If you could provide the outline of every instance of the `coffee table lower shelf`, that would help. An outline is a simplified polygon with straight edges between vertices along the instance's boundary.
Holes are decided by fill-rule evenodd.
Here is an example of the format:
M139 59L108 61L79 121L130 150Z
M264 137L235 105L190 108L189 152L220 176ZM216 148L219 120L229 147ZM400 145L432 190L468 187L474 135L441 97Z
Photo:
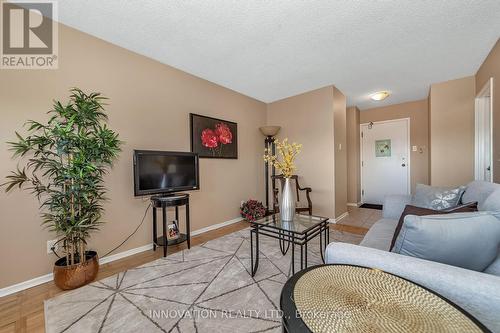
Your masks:
M279 244L280 251L285 256L291 247L291 270L293 275L295 272L295 247L300 246L300 269L308 268L308 245L309 241L315 238L319 238L319 251L323 262L325 262L324 257L324 252L326 247L330 241L329 228L329 219L325 217L315 216L309 215L295 214L292 221L282 221L280 214L273 214L258 220L251 222L250 235L250 247L251 273L252 277L256 275L259 264L259 245L261 237L267 237L277 239Z

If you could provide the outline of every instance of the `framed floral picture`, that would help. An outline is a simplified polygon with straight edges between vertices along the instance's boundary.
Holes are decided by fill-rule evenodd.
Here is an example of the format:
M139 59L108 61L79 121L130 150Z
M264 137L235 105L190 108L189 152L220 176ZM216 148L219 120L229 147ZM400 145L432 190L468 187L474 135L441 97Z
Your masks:
M210 117L190 113L190 120L191 144L191 151L198 154L200 158L216 158L237 159L238 157L237 130L237 123Z
M375 145L376 157L390 157L391 155L391 141L390 139L386 139L384 140L377 140L375 141Z

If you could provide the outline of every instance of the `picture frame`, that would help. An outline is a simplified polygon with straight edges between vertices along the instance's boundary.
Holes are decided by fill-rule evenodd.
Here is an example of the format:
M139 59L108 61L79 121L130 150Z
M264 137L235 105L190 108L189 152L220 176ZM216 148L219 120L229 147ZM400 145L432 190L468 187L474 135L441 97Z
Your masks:
M375 143L375 151L376 157L391 157L391 149L392 151L391 144L391 139L386 139L382 140L376 140Z
M191 148L191 152L198 154L200 158L238 159L238 148L237 123L230 121L192 113L190 113L190 126Z

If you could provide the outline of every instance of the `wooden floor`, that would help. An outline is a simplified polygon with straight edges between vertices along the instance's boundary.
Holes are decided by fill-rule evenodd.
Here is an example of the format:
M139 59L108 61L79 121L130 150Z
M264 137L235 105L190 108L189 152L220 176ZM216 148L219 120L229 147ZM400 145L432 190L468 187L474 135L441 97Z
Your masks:
M5 333L44 332L44 301L64 292L56 287L53 282L49 282L2 298L0 298L0 333ZM99 280L134 267L150 262L162 256L162 251L158 251L154 252L151 250L109 263L101 266L97 278ZM248 223L242 221L226 227L207 232L192 238L191 245L194 246L222 236L248 227ZM359 226L346 224L333 224L330 228L357 234L364 235L368 229ZM186 247L185 243L180 245L169 247L169 253L180 251ZM350 213L355 212L350 209Z

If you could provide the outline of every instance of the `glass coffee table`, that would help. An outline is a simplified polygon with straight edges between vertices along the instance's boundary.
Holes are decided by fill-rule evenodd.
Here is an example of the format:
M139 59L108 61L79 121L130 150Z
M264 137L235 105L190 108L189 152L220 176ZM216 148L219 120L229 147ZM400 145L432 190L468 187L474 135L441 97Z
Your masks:
M307 252L308 242L318 236L320 241L320 248L321 258L324 263L324 250L329 242L329 235L328 218L318 216L295 214L293 221L282 221L279 214L273 214L252 222L251 223L250 237L251 245L251 275L255 276L259 263L259 237L265 236L278 239L281 252L285 256L291 246L292 275L295 273L295 245L300 246L300 269L307 268Z

